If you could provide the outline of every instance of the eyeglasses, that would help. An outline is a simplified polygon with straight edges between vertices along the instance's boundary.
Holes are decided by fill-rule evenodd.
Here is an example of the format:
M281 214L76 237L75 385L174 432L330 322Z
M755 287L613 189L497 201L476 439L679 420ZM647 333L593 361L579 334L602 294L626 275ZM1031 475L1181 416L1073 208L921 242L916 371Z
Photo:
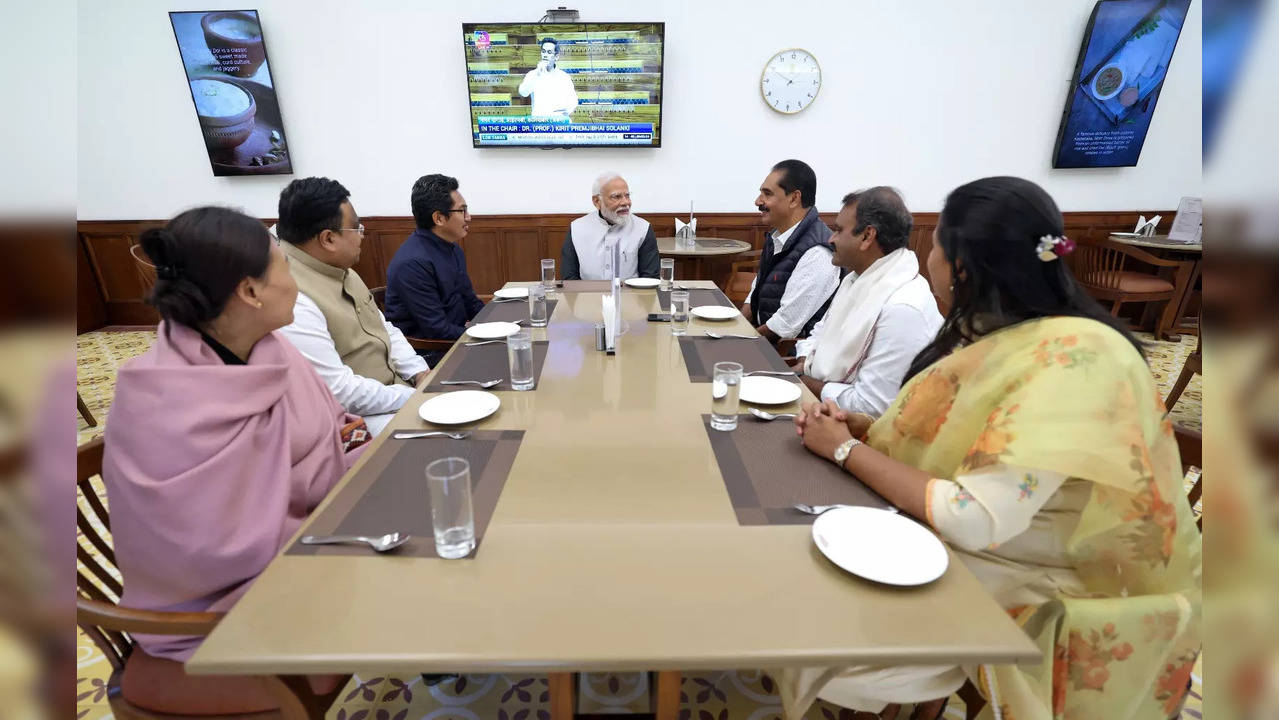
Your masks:
M340 228L337 232L345 232L350 230L354 230L358 235L363 236L365 233L365 227L363 224L359 224L353 228Z
M458 208L451 208L445 212L447 213L445 214L458 212L459 213L468 214L469 212L469 206L464 205Z

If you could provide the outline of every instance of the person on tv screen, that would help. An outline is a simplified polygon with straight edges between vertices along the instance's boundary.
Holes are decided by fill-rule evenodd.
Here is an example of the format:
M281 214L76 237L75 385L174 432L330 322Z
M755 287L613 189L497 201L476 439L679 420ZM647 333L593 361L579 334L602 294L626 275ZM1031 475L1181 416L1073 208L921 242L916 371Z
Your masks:
M604 280L613 278L613 245L620 243L620 265L618 277L625 279L637 277L657 278L660 270L660 260L655 233L648 221L631 214L631 197L627 181L616 173L607 172L596 178L592 188L592 201L596 210L573 221L563 243L561 262L563 280Z
M537 66L526 74L518 89L520 96L525 97L532 95L532 116L537 117L568 118L578 103L576 92L572 80L566 72L558 67L559 45L554 38L548 37L540 40L541 58Z

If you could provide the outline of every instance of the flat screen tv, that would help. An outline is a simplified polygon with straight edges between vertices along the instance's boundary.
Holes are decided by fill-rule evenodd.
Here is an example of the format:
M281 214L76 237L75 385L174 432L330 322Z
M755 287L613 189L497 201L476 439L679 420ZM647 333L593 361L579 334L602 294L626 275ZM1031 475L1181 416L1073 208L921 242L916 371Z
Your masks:
M661 147L664 22L650 23L466 23L462 25L473 147Z
M1100 0L1095 6L1085 34L1059 128L1053 161L1054 168L1136 166L1191 0Z

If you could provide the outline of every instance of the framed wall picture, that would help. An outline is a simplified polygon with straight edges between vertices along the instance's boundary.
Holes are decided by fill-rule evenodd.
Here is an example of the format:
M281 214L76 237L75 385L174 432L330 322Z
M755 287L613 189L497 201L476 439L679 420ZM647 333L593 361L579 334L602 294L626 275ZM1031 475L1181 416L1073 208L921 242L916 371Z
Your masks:
M293 172L279 104L277 99L257 10L169 12L192 99L214 176L289 174Z
M1053 168L1136 166L1191 0L1100 0L1094 7L1076 64L1054 150Z

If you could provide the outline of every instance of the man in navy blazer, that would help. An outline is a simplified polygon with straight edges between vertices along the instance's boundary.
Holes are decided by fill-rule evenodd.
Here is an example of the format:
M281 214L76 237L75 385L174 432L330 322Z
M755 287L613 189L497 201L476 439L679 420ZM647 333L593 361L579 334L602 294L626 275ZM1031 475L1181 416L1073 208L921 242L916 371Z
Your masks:
M418 178L412 189L411 204L417 228L398 249L388 268L384 316L406 335L412 337L454 340L462 335L467 322L473 319L483 306L475 293L467 271L465 256L458 243L466 236L471 218L464 198L458 191L458 180L438 173Z

